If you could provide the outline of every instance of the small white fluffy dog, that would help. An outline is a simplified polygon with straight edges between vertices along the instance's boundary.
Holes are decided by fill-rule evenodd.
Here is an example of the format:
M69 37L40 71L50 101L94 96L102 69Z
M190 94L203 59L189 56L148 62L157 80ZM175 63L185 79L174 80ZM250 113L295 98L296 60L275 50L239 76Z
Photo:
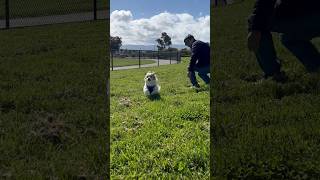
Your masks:
M144 78L145 82L144 86L143 91L146 96L155 95L160 93L160 86L159 86L157 77L155 73L150 71L147 73L146 74Z

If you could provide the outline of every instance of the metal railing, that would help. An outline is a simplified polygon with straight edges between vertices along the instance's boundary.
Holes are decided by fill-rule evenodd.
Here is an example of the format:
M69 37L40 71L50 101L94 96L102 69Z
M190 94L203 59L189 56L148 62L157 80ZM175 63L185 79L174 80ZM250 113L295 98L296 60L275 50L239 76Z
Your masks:
M243 0L214 0L214 4L213 5L214 7L221 6L225 6L229 4L234 4L239 3L245 1Z
M39 25L60 23L69 22L78 22L91 20L104 19L108 18L108 6L106 0L74 0L70 1L62 0L49 1L35 0L1 0L0 5L0 29L6 29L14 27L19 27Z
M138 68L149 66L158 66L168 64L177 64L181 62L181 53L178 51L161 51L141 50L122 50L118 52L111 52L110 55L110 67L112 71L113 69L121 67L119 68L125 69L124 65L125 67L129 66L133 67ZM144 63L144 59L149 61L148 63Z

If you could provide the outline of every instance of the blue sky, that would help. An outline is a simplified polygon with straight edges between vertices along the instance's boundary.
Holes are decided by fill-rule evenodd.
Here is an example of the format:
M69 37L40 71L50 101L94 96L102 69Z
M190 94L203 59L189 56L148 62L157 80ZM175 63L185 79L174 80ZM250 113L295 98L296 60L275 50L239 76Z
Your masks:
M133 14L133 19L147 18L165 11L172 13L188 13L196 17L206 15L210 15L210 0L110 0L110 8L111 12L115 10L130 10Z
M110 5L110 32L111 36L118 36L122 38L123 44L148 45L152 45L155 44L155 39L159 37L162 32L166 32L172 39L172 44L184 44L183 40L186 35L191 34L195 36L195 38L203 41L210 42L210 0L111 0Z

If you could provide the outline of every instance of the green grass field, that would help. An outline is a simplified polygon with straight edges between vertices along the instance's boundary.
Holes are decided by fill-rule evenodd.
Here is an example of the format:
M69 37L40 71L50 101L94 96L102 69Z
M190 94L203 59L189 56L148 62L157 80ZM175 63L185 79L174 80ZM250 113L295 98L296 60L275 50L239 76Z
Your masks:
M212 147L211 161L213 178L220 179L226 178L243 179L320 179L320 116L319 112L320 104L319 92L320 88L320 74L314 75L307 74L303 67L291 53L280 44L278 36L274 36L275 43L278 54L283 64L283 70L289 75L289 81L284 84L278 84L269 80L261 83L253 82L256 77L262 73L253 55L246 49L247 25L247 19L253 6L254 0L250 0L225 7L213 8L212 30L214 59L213 64L214 79L212 92L213 96L212 119L211 129L212 135ZM320 42L317 38L314 42L320 49Z
M49 15L64 14L75 13L80 12L93 11L93 0L57 0L53 1L33 0L24 1L18 0L9 0L10 14L10 18L23 17L44 16ZM106 10L109 6L106 0L97 0L97 10ZM4 0L0 2L0 19L3 19L5 15L4 6L5 8L5 2Z
M0 178L19 179L77 179L81 176L88 177L106 176L108 171L107 166L107 149L108 129L107 124L109 115L106 98L106 84L108 64L105 60L106 54L106 29L105 20L95 22L75 23L5 30L0 31L0 115Z
M134 65L139 65L139 60L137 59L132 59L118 58L114 58L113 65L115 67L129 66ZM140 65L149 64L155 63L155 61L151 60L143 60L141 59L140 63L142 64ZM110 61L110 68L112 64L111 63Z
M188 87L190 85L186 76L187 60L179 64L171 65L154 68L146 68L111 72L111 155L111 174L114 179L138 178L153 179L178 179L209 179L209 88L199 81L203 87L201 91L197 93ZM151 70L156 72L158 76L161 88L161 93L160 98L150 99L145 96L142 91L144 83L143 79L146 72Z

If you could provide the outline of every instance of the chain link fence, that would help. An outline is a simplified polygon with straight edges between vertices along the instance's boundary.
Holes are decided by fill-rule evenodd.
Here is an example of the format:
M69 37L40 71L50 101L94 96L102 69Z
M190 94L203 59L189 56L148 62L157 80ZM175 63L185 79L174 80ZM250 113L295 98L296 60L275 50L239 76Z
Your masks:
M0 0L0 28L18 27L39 25L60 23L69 22L76 22L101 19L105 19L109 16L107 11L109 6L106 0Z
M162 51L142 50L121 50L117 52L115 52L110 54L110 66L111 70L122 69L126 69L129 65L130 67L128 68L139 68L144 67L157 66L169 64L177 64L181 62L181 55L180 51Z
M233 4L242 2L245 0L214 0L214 4L213 5L214 7L221 6L225 6L229 4Z
M5 18L6 14L5 16L6 9L6 5L5 7L6 2L5 1L7 0L1 0L0 3L0 10L1 8L0 13L0 28L2 28L6 26L5 24L6 22Z

